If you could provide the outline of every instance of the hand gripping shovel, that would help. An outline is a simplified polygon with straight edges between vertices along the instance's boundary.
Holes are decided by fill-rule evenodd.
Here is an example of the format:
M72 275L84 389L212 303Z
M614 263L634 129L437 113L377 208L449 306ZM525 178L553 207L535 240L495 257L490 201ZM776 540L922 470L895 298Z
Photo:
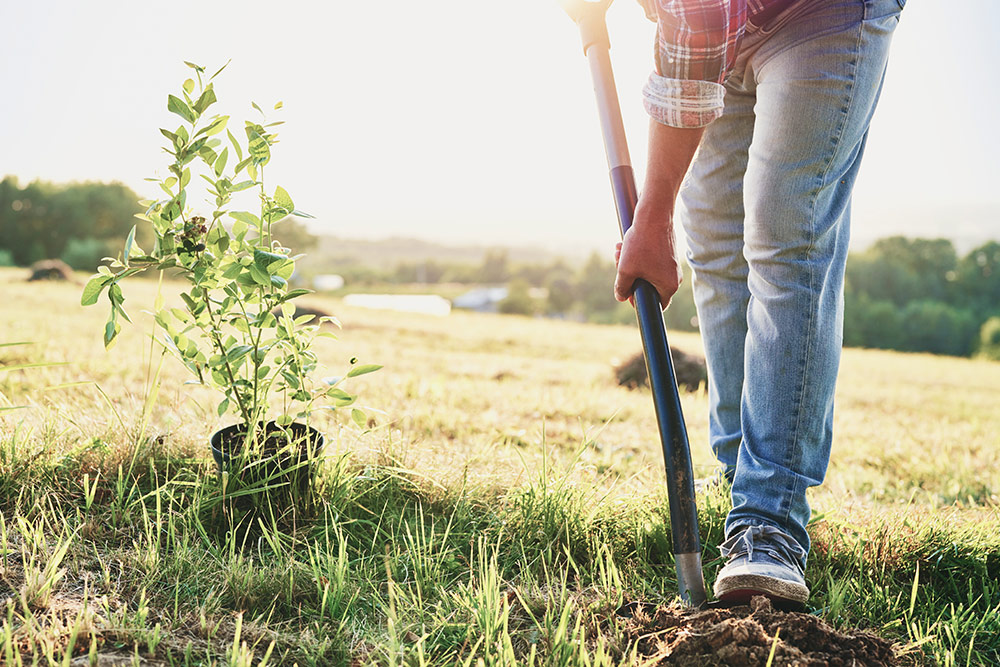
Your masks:
M691 606L700 606L707 600L701 565L701 549L698 528L694 484L688 439L680 403L673 364L669 351L659 298L653 286L644 280L637 280L634 286L634 300L665 462L674 554L676 563L679 594ZM617 212L622 236L630 228L638 198L633 171L631 166L616 88L609 55L610 43L604 16L612 0L560 0L563 7L580 28L585 54L589 61L593 79Z

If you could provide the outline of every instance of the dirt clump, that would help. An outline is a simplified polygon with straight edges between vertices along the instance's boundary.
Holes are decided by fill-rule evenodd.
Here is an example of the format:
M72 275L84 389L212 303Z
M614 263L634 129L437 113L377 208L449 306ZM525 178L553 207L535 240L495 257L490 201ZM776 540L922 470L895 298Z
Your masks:
M696 355L690 354L671 346L670 350L678 386L690 392L697 391L701 384L707 381L707 373L705 359ZM619 385L632 389L636 389L643 386L648 386L648 380L644 354L640 351L622 363L615 365L614 369L616 379Z
M45 280L75 282L72 269L63 261L56 259L49 259L36 262L30 267L31 273L27 280L30 282Z
M639 608L625 618L623 630L630 645L634 645L643 659L642 664L698 667L737 666L755 667L767 664L773 647L774 655L771 664L775 667L848 667L898 665L892 646L888 641L861 630L838 631L819 618L810 614L777 611L766 597L755 597L749 605L699 611L679 607Z

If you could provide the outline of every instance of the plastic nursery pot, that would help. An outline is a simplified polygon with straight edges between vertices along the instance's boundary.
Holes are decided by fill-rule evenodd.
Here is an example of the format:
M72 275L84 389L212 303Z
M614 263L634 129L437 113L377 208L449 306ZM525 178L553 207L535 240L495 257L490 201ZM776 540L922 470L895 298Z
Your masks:
M263 442L256 454L261 459L271 459L269 468L280 469L287 466L294 466L317 456L325 445L325 437L321 432L309 426L296 422L283 426L272 421L263 426ZM246 424L238 423L216 431L212 436L210 442L214 459L221 471L238 458L246 440ZM256 462L248 459L245 463L251 465Z

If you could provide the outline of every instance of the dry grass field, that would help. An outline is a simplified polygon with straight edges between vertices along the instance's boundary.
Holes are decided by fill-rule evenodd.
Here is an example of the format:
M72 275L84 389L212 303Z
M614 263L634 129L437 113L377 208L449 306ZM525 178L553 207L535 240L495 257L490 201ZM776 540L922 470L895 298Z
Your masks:
M428 663L527 661L529 643L553 665L559 624L505 630L512 639L498 649L429 611L463 590L461 566L490 570L502 588L537 594L541 570L495 544L485 567L466 552L453 572L428 571L426 597L408 601L386 576L391 549L412 550L419 539L451 539L445 525L497 538L477 510L502 508L553 480L567 500L563 512L607 541L582 550L620 556L619 594L667 599L672 581L648 584L649 573L665 569L640 549L622 546L632 524L620 508L662 508L662 466L650 393L617 387L611 366L639 350L638 332L632 328L459 312L443 318L348 308L336 300L308 296L302 300L341 319L338 340L318 343L328 376L343 375L352 357L385 367L350 383L370 418L365 429L340 412L316 417L326 435L333 477L348 475L357 499L366 480L394 479L401 505L436 517L426 534L395 528L366 546L347 540L353 574L382 582L370 590L360 584L338 623L308 610L329 604L307 581L320 577L292 547L285 565L242 585L261 589L242 600L192 574L190 588L181 585L193 563L171 565L190 545L180 537L202 480L215 476L206 437L220 427L214 394L190 382L186 370L151 342L152 320L146 313L159 288L170 302L173 286L135 280L125 306L134 320L110 352L100 341L106 306L79 307L80 284L24 282L23 270L0 269L0 343L32 343L0 348L0 407L21 409L0 411L0 506L4 513L1 550L26 557L32 529L41 564L66 544L62 576L48 571L53 601L97 597L93 561L119 563L121 617L115 616L111 585L74 649L69 621L49 607L22 603L27 570L5 569L0 598L8 600L0 660L68 665L71 656L125 655L149 664L258 664L270 647L269 664ZM869 627L897 642L907 660L946 664L987 664L1000 653L1000 590L994 580L1000 572L1000 363L851 349L844 352L837 402L834 453L826 484L812 494L817 547L809 573L814 592L809 608L834 623ZM150 461L170 461L160 482L182 484L162 498L176 518L175 548L165 548L141 528L162 502L149 473L129 477L137 452L152 449ZM589 585L603 591L594 558L574 558L577 537L557 526L546 547L562 543L544 569L552 577L562 563L564 595L591 562ZM714 468L707 442L705 389L682 396L697 476L710 476ZM725 498L701 496L706 549L716 549ZM604 664L578 619L580 650L557 664ZM697 335L671 334L672 345L700 354ZM267 579L301 571L306 583ZM244 565L217 555L221 573ZM218 633L205 631L206 614L219 618ZM657 513L634 519L648 531ZM149 549L161 554L155 563L142 560ZM229 622L239 611L247 626ZM539 538L521 541L522 553ZM709 582L715 568L706 557Z

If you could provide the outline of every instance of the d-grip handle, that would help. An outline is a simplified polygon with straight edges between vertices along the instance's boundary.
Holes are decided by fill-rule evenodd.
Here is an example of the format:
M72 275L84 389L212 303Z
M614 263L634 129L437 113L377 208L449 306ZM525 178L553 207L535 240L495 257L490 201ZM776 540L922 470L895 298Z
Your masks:
M580 29L585 56L590 46L598 43L610 49L610 41L606 26L605 15L613 0L560 0L560 5L573 21L577 23Z

